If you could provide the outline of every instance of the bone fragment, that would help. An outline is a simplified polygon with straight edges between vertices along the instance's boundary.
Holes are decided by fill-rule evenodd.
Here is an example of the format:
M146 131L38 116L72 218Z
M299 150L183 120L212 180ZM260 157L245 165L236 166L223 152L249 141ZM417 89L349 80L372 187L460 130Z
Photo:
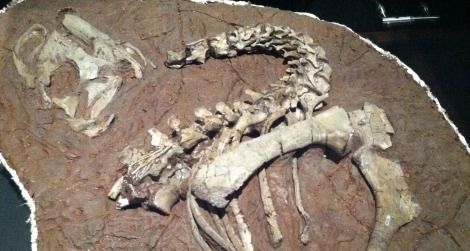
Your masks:
M45 86L49 86L52 73L63 64L68 61L72 62L77 66L81 81L97 78L98 74L98 69L103 66L111 64L104 60L91 56L84 51L77 43L67 38L61 33L54 31L46 37L47 31L41 24L34 25L22 35L15 46L14 61L20 74L25 78L27 87L33 88L38 85ZM28 65L20 59L19 51L23 49L24 44L35 36L39 36L39 31L42 31L43 40L26 58ZM43 98L47 105L50 98L47 93L43 93Z
M220 154L227 150L235 147L239 145L241 140L241 134L244 130L250 126L254 125L264 120L265 114L263 113L255 114L247 113L245 108L245 110L239 110L243 114L233 128L229 129L225 128L225 129L221 134L220 139L223 143L217 147L217 153ZM255 250L251 241L251 233L248 226L245 222L243 213L240 209L237 197L231 201L231 202L229 207L235 218L237 224L238 230L241 240L239 241L238 237L232 231L232 227L227 219L226 226L227 232L232 235L229 239L231 240L233 245L241 250L247 251L248 250ZM227 142L230 137L232 139L230 143ZM227 149L224 147L227 145Z
M181 130L180 137L181 137L180 141L180 145L185 149L190 149L196 145L197 144L206 139L207 139L207 137L199 127L194 125L189 126L191 127L187 127Z
M267 220L269 233L271 238L271 242L274 247L278 247L282 242L283 238L277 219L277 215L272 198L268 181L267 176L266 169L262 168L259 173L258 178L259 184L261 197L265 214ZM271 128L274 122L278 119L284 116L286 113L284 109L279 109L272 113L267 118L263 125L261 132L261 134L266 134Z
M88 100L89 107L91 104L90 114L90 118L93 119L97 118L100 114L108 105L110 103L122 84L122 79L118 76L106 76L106 83L92 82L86 88L89 93Z
M145 194L138 190L133 184L129 182L129 181L125 176L121 184L121 189L116 201L116 208L119 209L123 209L131 205L139 204L140 203L144 201L145 195Z
M264 96L263 95L263 94L256 92L250 89L246 89L245 92L249 97L250 95L251 100L254 102L255 102Z
M181 196L186 194L183 184L187 182L191 173L185 163L178 160L176 156L182 153L182 149L177 143L155 128L151 128L148 132L151 136L151 140L154 150L148 152L141 149L127 147L121 152L120 159L121 163L127 165L127 172L122 181L118 180L111 189L109 197L113 199L118 195L117 207L122 208L131 204L135 204L144 202L148 199L148 205L166 215L170 214L171 209ZM148 176L157 179L160 185L160 189L154 194L142 191L146 191L145 185L148 180L143 179Z
M304 245L308 244L309 240L310 220L310 216L306 211L303 206L300 190L300 185L298 171L298 161L297 157L293 157L292 163L293 171L294 192L295 194L295 202L297 209L301 216L303 221L303 223L299 234L300 240Z
M114 114L109 115L109 116L101 118L97 120L93 119L89 119L89 120L81 118L73 119L67 119L71 128L75 131L83 133L88 136L88 137L93 138L99 135L106 130L114 119Z
M106 65L111 66L112 63L90 55L83 50L77 43L71 40L64 35L54 30L49 36L44 46L38 56L39 66L38 64L39 73L38 80L46 85L50 84L50 77L55 70L65 62L69 60L73 62L78 68L80 79L82 81L89 80L97 78L98 74L99 68Z
M383 251L387 250L390 240L399 227L413 220L419 214L420 208L418 204L413 202L411 193L404 178L403 172L399 164L380 156L370 147L364 146L354 154L353 159L363 174L373 191L376 203L376 218L374 229L369 240L367 251Z
M214 114L207 109L205 108L197 108L195 112L195 116L197 117L199 121L203 123L202 128L203 131L207 132L211 132L220 130L224 124L224 122L222 118Z
M127 176L137 183L149 175L155 178L166 179L174 175L177 170L184 170L185 168L182 164L178 164L174 167L171 166L172 160L176 160L176 155L181 154L184 150L166 135L162 133L155 128L151 128L148 132L151 136L151 143L154 147L155 150L144 153L142 151L131 149L124 149L122 155L132 157L132 161L127 161L123 162L124 158L120 161L128 166L128 171ZM165 168L171 170L165 175L161 175ZM182 168L175 168L179 166Z
M13 57L14 63L17 69L19 74L23 77L25 81L25 85L29 88L35 88L36 85L35 80L36 76L34 72L31 72L30 68L33 60L36 56L44 44L46 40L47 36L47 29L43 25L37 24L33 24L18 40L14 47L13 53ZM39 43L34 50L30 53L25 62L20 59L20 52L22 52L23 46L33 38L39 38Z
M244 102L237 101L233 103L233 110L236 112L241 114L242 113L250 110L253 107L249 104Z
M168 184L166 184L157 191L154 196L151 205L166 215L169 215L172 207L173 207L173 205L177 203L180 197L180 192L179 187L182 181L175 178L172 178Z
M161 175L162 171L170 165L171 160L175 158L176 155L182 152L182 149L178 146L167 146L157 149L145 154L142 158L128 166L128 175L134 182L138 183L147 176L158 177Z
M186 59L187 63L188 62L204 63L208 55L208 51L209 47L206 40L202 39L197 41L187 44L188 53L189 55Z
M249 141L243 142L232 150L225 153L215 158L213 162L202 165L193 178L192 191L198 198L204 200L217 207L225 207L228 202L227 197L242 186L252 174L268 161L285 153L305 147L312 144L325 144L341 155L346 154L349 150L349 143L352 132L348 116L345 110L339 107L334 107L312 118L297 123L291 126L279 129Z
M212 250L210 246L208 244L204 239L199 231L199 229L195 219L195 217L192 210L192 200L189 199L193 196L190 191L189 189L187 192L186 199L187 197L186 204L188 213L191 227L191 229L193 236L201 249L205 251L208 250Z
M130 205L130 203L128 199L124 197L120 196L119 195L116 201L116 209L122 209Z
M147 130L151 137L151 143L154 147L159 148L161 148L170 146L172 147L176 145L167 135L161 132L155 128L150 128L152 129Z
M228 122L232 123L238 120L239 116L226 104L223 102L218 102L215 107L218 112L221 113Z
M266 113L262 112L254 113L248 112L244 112L241 116L237 122L234 127L234 131L235 130L242 133L246 130L245 129L251 126L262 122L266 119L268 115ZM237 141L239 140L234 140Z
M228 237L230 241L233 245L236 250L240 251L245 250L243 244L238 236L235 231L231 222L228 216L228 212L227 214L226 212L222 218L223 225Z
M169 127L175 132L180 133L183 128L182 122L174 115L170 117L167 122Z
M129 147L131 146L126 146L121 152L119 156L119 160L122 164L129 165L130 165L138 161L144 157L145 153L143 150L137 148Z
M64 110L66 114L70 117L74 117L78 104L78 97L74 96L67 96L63 98L58 98L54 97L52 98L52 102L59 107Z
M352 125L355 129L356 134L358 134L363 141L364 145L371 146L376 146L383 150L384 150L392 146L391 137L394 133L394 130L386 115L384 111L375 105L371 103L365 102L363 108L364 109L353 111L349 113Z
M173 116L168 119L168 125L179 138L178 142L180 146L186 149L190 149L202 141L206 140L208 138L205 134L207 131L201 125L194 123L189 126L183 125L179 119ZM211 129L218 127L214 125L219 123L213 114L209 111L201 108L196 111L196 117L202 118L202 121L208 122L212 126Z
M283 236L280 230L277 220L277 215L271 196L272 196L269 188L266 171L265 169L262 169L258 175L258 178L260 186L260 192L267 221L271 239L271 242L274 247L278 247L281 243L283 239Z
M70 31L74 35L89 45L93 46L95 56L106 61L116 64L122 61L127 61L132 67L137 78L142 78L142 65L132 56L137 54L146 65L146 59L136 47L132 46L126 46L129 44L123 43L119 43L110 38L107 34L103 33L81 18L77 16L69 14L65 14L62 22L65 28Z
M262 122L267 118L267 114L263 112L259 112L254 114L250 112L244 111L243 110L242 114L236 123L232 128L225 128L225 130L222 130L221 134L217 143L217 153L223 153L227 146L232 143L232 147L238 144L244 132L251 126L255 125Z
M168 51L167 54L167 60L165 61L165 65L170 68L177 69L178 69L184 66L185 64L186 55L185 51L176 52L174 51Z
M225 228L221 219L217 213L212 211L210 211L210 214L216 227L218 232L219 232L223 239L227 240L228 244L229 244L231 249L233 250L237 250L233 244L232 244L230 239Z
M244 220L244 217L241 211L239 206L238 199L237 200L236 198L231 201L230 206L231 207L236 220L240 236L241 236L241 240L245 251L253 251L254 249L252 242L251 232L250 231L247 225Z
M116 180L109 192L108 195L109 198L113 200L116 200L118 197L120 193L122 186L122 185L124 178L122 175L118 180Z
M224 250L228 250L230 251L234 249L231 249L232 245L215 231L205 220L201 212L200 211L195 198L192 194L188 199L190 204L190 208L191 210L196 223L206 234Z
M307 117L311 117L313 112L318 109L322 107L323 101L328 97L328 93L323 94L319 96L314 94L315 93L306 93L301 96L300 101L300 102L305 109L306 109L305 113Z

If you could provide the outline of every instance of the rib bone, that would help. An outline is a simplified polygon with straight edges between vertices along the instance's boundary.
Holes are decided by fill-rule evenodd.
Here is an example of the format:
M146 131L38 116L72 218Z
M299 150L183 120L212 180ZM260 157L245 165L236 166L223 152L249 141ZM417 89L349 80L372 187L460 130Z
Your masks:
M298 161L297 157L294 156L292 161L293 173L294 190L295 196L295 202L297 209L299 212L301 216L303 221L303 225L301 229L299 237L302 244L306 245L309 241L310 218L310 216L306 211L303 206L300 190L300 185L298 173Z

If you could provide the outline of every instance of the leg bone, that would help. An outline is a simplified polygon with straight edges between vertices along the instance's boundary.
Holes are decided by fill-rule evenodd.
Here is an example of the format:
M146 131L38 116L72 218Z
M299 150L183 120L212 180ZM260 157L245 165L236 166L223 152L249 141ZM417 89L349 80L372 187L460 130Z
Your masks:
M381 157L370 148L366 146L357 151L354 155L353 159L371 187L375 196L376 204L376 220L373 232L370 238L367 250L372 251L387 250L389 242L398 228L414 219L419 214L419 205L412 201L411 194L403 176L404 175L400 165L388 159Z

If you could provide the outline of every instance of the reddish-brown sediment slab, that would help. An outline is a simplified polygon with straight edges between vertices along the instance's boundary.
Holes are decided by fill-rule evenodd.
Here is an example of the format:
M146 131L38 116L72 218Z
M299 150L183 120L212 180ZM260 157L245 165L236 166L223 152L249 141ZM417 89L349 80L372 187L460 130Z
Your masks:
M194 109L199 106L212 107L221 100L229 103L242 98L243 89L263 90L283 74L286 67L279 58L263 55L246 55L230 59L209 60L203 65L189 66L180 70L172 70L162 66L167 51L181 49L186 43L234 29L238 25L251 25L266 22L276 25L287 25L297 31L309 34L325 51L333 71L327 109L336 104L350 111L360 108L366 100L384 109L395 130L392 147L380 155L399 160L409 187L423 210L418 218L400 229L391 240L390 250L426 249L444 247L470 249L468 240L470 212L469 205L470 160L466 150L425 92L404 69L394 61L383 56L353 33L336 25L277 9L217 4L203 5L182 1L57 1L35 0L19 4L0 16L0 70L3 77L0 86L0 150L17 173L36 202L36 215L39 231L38 246L41 250L81 249L102 250L106 249L127 250L196 250L197 246L192 235L184 203L177 203L169 217L138 208L118 211L106 195L113 182L120 174L119 152L128 144L142 145L148 129L155 126L164 133L169 131L165 121L173 114L192 122ZM129 41L160 67L145 69L141 80L134 78L131 70L123 69L124 84L104 112L115 113L117 119L106 132L94 139L72 131L67 124L62 109L42 110L38 91L25 88L14 66L11 51L18 38L34 23L41 23L51 30L58 28L57 11L67 7L74 8L84 19L116 40ZM361 250L365 248L373 226L375 213L373 195L349 157L336 163L323 156L323 149L313 147L304 153L298 162L303 203L312 220L309 245L303 246L298 239L299 226L302 221L295 207L290 160L281 158L266 170L284 239L278 250ZM251 179L238 201L253 235L253 246L267 250L271 249L256 179ZM78 85L78 74L70 64L57 69L52 79L51 92L66 95L59 86Z

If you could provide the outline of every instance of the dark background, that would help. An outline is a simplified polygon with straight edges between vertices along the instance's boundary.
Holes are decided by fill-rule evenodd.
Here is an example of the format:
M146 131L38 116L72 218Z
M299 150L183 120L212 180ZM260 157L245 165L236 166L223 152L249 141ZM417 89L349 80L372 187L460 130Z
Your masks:
M470 103L470 86L468 73L470 73L470 14L469 1L459 0L299 0L295 1L279 0L251 0L252 3L276 7L281 9L304 12L310 12L325 20L345 24L364 37L368 38L385 50L390 51L415 71L428 86L446 110L450 118L457 126L462 134L468 139L470 138L470 113L468 107ZM400 25L388 26L382 24L382 18L376 3L381 3L385 9L388 17L407 16L440 16L437 21L419 21ZM429 9L428 14L423 9L423 4Z
M467 108L470 102L470 87L468 76L470 69L470 14L467 1L459 0L369 0L251 0L252 3L275 7L286 10L305 12L310 12L325 20L345 24L363 36L371 40L382 48L391 52L414 70L430 87L459 129L468 140L470 136L470 113ZM25 205L17 188L4 168L0 166L0 250L29 250L29 225L25 222L29 214L29 210ZM424 16L435 15L440 17L438 21L429 22L423 21L391 26L382 25L382 17L376 5L379 1L385 9L387 17L406 16ZM10 1L0 0L0 9ZM424 11L423 4L427 6L428 12Z

